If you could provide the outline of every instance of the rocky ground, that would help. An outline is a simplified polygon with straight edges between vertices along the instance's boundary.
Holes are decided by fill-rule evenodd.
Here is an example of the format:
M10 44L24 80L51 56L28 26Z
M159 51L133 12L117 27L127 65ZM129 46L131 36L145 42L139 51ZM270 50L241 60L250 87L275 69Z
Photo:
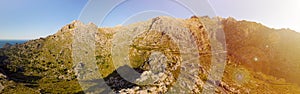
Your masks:
M91 23L85 25L79 21L75 21L64 27L55 34L47 37L29 41L25 43L7 47L0 49L0 92L5 94L20 93L120 93L122 94L133 93L143 94L146 93L160 94L165 93L230 93L300 93L300 84L299 75L300 61L297 56L300 52L298 41L300 41L300 35L296 32L286 29L271 29L255 22L241 21L237 21L232 18L220 18L198 17L194 16L188 19L180 19L168 17L157 17L144 22L140 22L126 26L121 26L110 28L100 28Z

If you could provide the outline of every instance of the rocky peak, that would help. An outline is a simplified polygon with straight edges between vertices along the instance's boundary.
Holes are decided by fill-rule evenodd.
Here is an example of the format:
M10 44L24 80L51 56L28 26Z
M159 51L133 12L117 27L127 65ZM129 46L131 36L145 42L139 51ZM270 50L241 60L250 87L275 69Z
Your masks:
M78 20L75 20L73 21L69 24L63 27L62 26L62 30L61 28L57 33L67 32L70 31L74 31L74 29L78 28L87 27L94 28L98 28L97 25L96 25L93 23L84 24L84 23Z

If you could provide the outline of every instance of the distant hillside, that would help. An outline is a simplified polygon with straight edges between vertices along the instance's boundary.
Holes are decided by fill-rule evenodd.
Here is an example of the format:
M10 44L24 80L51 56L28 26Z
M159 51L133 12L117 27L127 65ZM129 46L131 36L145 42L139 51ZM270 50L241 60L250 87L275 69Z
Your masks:
M25 43L27 40L0 40L0 48L1 48L8 44L12 45Z
M8 94L19 93L103 93L110 92L105 88L98 89L106 83L115 92L120 93L164 93L168 92L185 93L197 93L202 92L206 83L216 87L212 92L221 93L300 93L300 82L299 78L300 66L300 43L300 36L297 32L285 29L277 30L266 27L258 23L245 21L237 21L232 18L220 18L198 17L194 16L188 19L180 19L168 17L157 17L144 22L137 23L126 26L121 26L110 28L99 28L93 24L84 24L79 21L75 21L65 26L55 34L47 37L29 41L25 43L12 46L0 49L0 92ZM74 62L74 57L81 56L77 54L75 56L73 50L80 49L80 44L73 44L74 42L81 41L75 34L85 34L95 29L94 35L95 39L95 56L91 60L95 59L99 71L105 83L96 83L101 77L85 81L92 83L87 87L81 87L76 77L81 77L79 69L90 64L87 62ZM222 80L218 81L212 81L208 78L208 74L214 66L211 65L223 61L220 59L212 60L214 52L212 49L225 50L225 46L227 55L225 59L226 64ZM129 69L133 68L143 75L133 77L136 83L145 83L152 78L153 84L142 85L129 82L124 79L117 73L116 69ZM122 56L128 54L130 64L126 65ZM81 55L92 54L87 51ZM131 37L131 35L139 33L136 37ZM118 54L111 53L111 51L117 51ZM126 40L130 40L128 43L124 42ZM129 49L125 51L118 49ZM82 47L83 50L89 47ZM73 48L77 45L79 48ZM119 48L115 50L112 48ZM189 35L190 37L184 36Z

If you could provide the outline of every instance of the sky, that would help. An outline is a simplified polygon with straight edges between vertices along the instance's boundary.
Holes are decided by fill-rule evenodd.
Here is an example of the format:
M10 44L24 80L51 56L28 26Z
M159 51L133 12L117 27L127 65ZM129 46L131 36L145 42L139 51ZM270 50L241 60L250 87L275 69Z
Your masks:
M288 28L300 32L300 0L209 0L209 1L216 12L216 14L221 16L224 17L228 17L230 16L240 20L248 20L258 22L269 27L278 29L281 28Z
M34 39L47 36L56 32L62 27L67 24L77 19L81 11L85 4L86 4L87 0L0 0L0 39L15 39L19 40L26 39Z
M94 2L86 0L0 0L0 39L35 39L56 33L61 27L77 19L89 22L90 21L102 27L110 27L122 24L129 24L137 21L141 21L161 15L166 15L181 18L188 18L193 15L194 11L190 11L189 7L183 5L177 2L170 0L128 0L116 6L111 10L107 10L113 5L116 5L111 2L118 1L119 0L96 0L99 2ZM272 28L289 28L300 32L300 0L210 0L204 3L194 3L200 6L192 6L202 9L207 9L207 11L197 10L195 11L197 12L201 11L201 16L205 15L227 17L233 17L239 20L246 20L258 22ZM108 11L109 13L105 19L93 19L102 17L96 15L104 14ZM210 15L212 10L215 15ZM206 0L198 0L199 2Z

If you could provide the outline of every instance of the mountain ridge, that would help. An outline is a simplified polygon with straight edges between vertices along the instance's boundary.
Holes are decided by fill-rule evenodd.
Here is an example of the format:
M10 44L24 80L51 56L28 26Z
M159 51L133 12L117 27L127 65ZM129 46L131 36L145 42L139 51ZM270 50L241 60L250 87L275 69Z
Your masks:
M285 43L285 39L291 39L287 36L293 35L294 41L284 45L295 45L299 35L290 30L282 29L278 30L269 28L253 22L242 21L238 21L232 18L225 19L218 17L214 18L193 16L189 19L182 19L167 17L157 17L147 21L135 23L130 25L108 28L100 28L91 23L85 24L79 21L75 21L65 26L56 33L45 38L41 38L36 40L31 40L26 43L0 49L0 68L4 70L0 73L6 74L7 78L1 82L4 86L3 93L15 93L19 92L40 93L84 93L76 77L75 67L72 56L74 33L77 29L83 29L78 31L86 31L83 28L96 29L95 36L95 53L96 63L103 78L111 85L117 85L125 82L118 76L114 76L115 70L124 65L114 66L115 62L113 64L113 58L111 53L114 41L120 43L112 39L116 37L116 32L123 32L127 34L142 32L133 39L128 52L129 56L130 66L138 70L142 70L142 75L147 73L152 73L151 66L161 68L150 64L162 64L158 61L150 62L148 65L144 63L150 58L157 59L156 57L165 57L168 63L161 63L171 65L160 75L150 74L155 77L163 77L168 73L174 75L158 80L161 85L160 87L142 86L127 87L119 89L115 92L126 93L143 92L150 91L153 93L164 93L170 90L169 87L176 84L174 81L178 75L178 67L182 58L180 53L180 47L176 46L176 41L166 34L180 33L189 32L194 36L197 49L198 49L201 62L199 62L201 66L200 71L199 78L192 76L186 76L197 78L197 82L189 93L196 93L202 91L204 84L207 80L207 74L211 67L211 51L212 47L211 40L220 41L216 45L227 48L227 59L223 79L217 82L210 82L217 87L213 92L222 93L278 93L282 92L291 93L299 92L299 87L295 84L300 82L295 75L299 65L290 62L300 62L296 56L292 57L284 51L291 52L299 49L295 48L291 51L279 46ZM110 80L106 77L110 77L120 80L118 81ZM140 79L149 77L141 75ZM283 70L286 68L291 68L291 70ZM165 53L163 55L155 52ZM187 67L187 69L192 69L192 67ZM12 87L17 85L17 89ZM185 86L180 86L177 88L182 88ZM225 41L227 44L220 43ZM284 60L289 58L291 61ZM283 84L278 86L274 84ZM123 38L126 40L131 38ZM242 75L242 79L238 78ZM286 63L279 63L282 61Z

